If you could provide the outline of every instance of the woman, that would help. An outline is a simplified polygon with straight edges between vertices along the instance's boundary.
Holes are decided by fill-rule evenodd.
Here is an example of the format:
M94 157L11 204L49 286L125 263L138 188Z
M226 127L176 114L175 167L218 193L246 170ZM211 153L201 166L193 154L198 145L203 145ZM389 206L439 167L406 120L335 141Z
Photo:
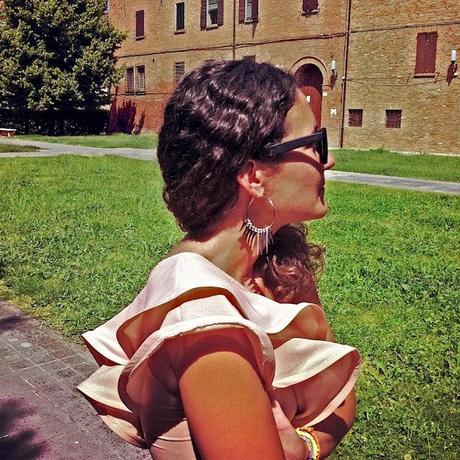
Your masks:
M165 202L187 235L152 272L146 286L133 303L107 323L83 336L101 368L78 387L112 429L133 444L149 448L154 459L297 459L326 457L349 429L354 419L355 402L352 390L360 363L356 349L334 343L313 282L321 261L321 249L305 242L305 229L298 222L321 218L328 212L324 194L324 170L333 167L334 159L327 151L326 130L317 131L314 115L291 75L270 65L244 61L206 63L184 78L168 102L159 138L158 157L163 176Z

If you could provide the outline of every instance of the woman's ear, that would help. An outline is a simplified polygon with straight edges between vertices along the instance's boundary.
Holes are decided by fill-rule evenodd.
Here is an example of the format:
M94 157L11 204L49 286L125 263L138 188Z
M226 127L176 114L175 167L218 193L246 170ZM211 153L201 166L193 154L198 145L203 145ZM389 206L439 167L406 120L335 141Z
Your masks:
M241 188L247 192L251 197L259 197L264 194L263 179L263 175L257 163L253 160L249 160L243 168L239 172L236 179Z

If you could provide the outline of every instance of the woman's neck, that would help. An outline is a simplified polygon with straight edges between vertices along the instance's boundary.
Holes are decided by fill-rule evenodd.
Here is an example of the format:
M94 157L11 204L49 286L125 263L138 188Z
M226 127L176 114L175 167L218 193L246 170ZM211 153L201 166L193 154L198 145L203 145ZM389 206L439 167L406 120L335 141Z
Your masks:
M243 235L242 225L247 213L249 197L240 195L235 205L226 212L208 234L195 237L186 236L183 241L172 250L171 255L182 252L194 252L203 256L215 265L242 284L247 285L256 279L257 275L254 271L254 265L259 256L259 254L256 247L252 248ZM275 220L272 227L273 234L284 224Z
M211 234L205 237L197 238L185 237L171 252L172 255L182 252L193 252L201 255L242 284L244 284L253 279L253 268L258 256L257 252L249 247L244 238L241 229L241 222L226 228L214 230Z

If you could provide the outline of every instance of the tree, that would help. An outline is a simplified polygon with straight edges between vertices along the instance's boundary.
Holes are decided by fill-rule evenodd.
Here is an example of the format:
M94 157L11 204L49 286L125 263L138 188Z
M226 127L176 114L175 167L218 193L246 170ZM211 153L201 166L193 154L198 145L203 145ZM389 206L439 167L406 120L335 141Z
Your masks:
M109 102L108 87L119 82L121 77L120 70L116 68L114 53L125 37L110 24L104 13L106 2L102 0L4 0L3 20L0 19L0 109L19 111L59 111L77 109L94 110Z

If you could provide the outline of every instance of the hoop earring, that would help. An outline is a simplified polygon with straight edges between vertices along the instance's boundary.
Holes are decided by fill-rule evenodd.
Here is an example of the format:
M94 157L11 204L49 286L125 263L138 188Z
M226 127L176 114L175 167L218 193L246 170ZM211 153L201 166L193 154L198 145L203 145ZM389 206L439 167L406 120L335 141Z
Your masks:
M271 199L263 195L259 198L265 198L269 204L272 210L272 217L269 225L262 227L258 227L253 224L249 216L250 208L256 198L252 197L248 205L246 217L242 224L240 231L243 230L243 235L246 241L251 248L252 249L256 249L260 256L263 252L268 253L268 246L273 241L273 237L271 229L274 222L275 214L275 208Z

